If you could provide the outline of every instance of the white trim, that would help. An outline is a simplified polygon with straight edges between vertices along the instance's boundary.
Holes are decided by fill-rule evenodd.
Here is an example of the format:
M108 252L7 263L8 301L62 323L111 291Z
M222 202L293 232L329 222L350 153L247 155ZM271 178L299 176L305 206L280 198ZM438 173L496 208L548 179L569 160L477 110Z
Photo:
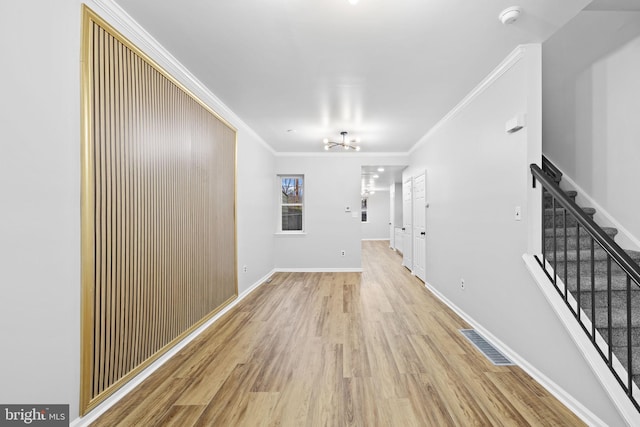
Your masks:
M448 113L441 119L417 142L409 149L408 154L411 154L420 147L440 128L464 109L477 97L511 68L524 57L525 51L527 45L519 45L486 77L464 98Z
M112 395L85 416L77 418L70 423L70 427L81 427L88 426L129 393L187 345L245 298L252 292L267 281L277 270L273 270L256 282L241 294L233 301L214 316L190 334L146 368Z
M595 222L602 226L608 226L616 228L619 232L616 236L616 240L618 244L626 249L640 250L640 240L631 233L600 205L584 190L567 175L562 171L562 181L566 181L569 187L578 192L576 199L579 205L594 207L596 210L594 217Z
M275 155L275 150L268 144L250 127L215 95L151 35L120 6L112 0L88 0L87 5L93 9L96 13L125 35L131 42L161 65L166 71L183 84L218 114L237 128L242 127L244 131L252 134L270 153Z
M496 337L479 323L458 307L429 283L425 282L425 287L463 319L468 323L482 335L489 340L504 354L514 362L562 403L571 410L587 424L591 426L607 427L607 424L589 410L561 387L554 382Z
M611 401L618 410L620 415L628 425L640 425L640 415L614 377L605 363L564 302L559 296L557 291L553 286L533 255L523 254L523 259L529 271L552 308L565 327L597 378L610 397ZM620 375L624 369L614 355L613 365ZM607 345L599 334L597 339L601 348L606 349ZM638 389L634 386L633 394L638 395ZM583 322L590 323L587 318L583 315ZM565 286L562 281L558 279L561 288ZM575 301L569 301L575 306Z
M313 273L318 272L326 272L331 273L333 272L340 273L347 272L345 273L353 272L362 273L364 269L360 268L317 268L275 268L273 272L300 273L304 273L309 272Z
M384 238L362 238L361 241L389 241L391 240L387 237L382 237Z

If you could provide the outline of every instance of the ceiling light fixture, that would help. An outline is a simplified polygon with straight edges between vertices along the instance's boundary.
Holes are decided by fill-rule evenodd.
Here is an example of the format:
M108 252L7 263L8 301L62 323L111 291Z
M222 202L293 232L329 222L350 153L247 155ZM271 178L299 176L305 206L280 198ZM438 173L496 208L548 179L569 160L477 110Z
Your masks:
M339 132L342 136L342 142L335 142L331 141L327 138L323 138L324 147L325 151L335 147L341 147L346 150L350 150L359 151L360 147L352 144L359 142L359 139L347 140L347 136L348 132L346 131Z
M348 0L350 4L355 5L357 4L359 0Z

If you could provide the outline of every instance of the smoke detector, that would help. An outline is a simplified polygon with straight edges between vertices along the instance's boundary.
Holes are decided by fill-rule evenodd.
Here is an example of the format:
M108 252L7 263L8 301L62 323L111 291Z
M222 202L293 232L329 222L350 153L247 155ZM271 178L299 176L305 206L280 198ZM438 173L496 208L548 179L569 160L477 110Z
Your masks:
M511 24L517 20L520 16L522 12L522 8L516 6L512 6L502 11L499 15L499 20L505 25Z

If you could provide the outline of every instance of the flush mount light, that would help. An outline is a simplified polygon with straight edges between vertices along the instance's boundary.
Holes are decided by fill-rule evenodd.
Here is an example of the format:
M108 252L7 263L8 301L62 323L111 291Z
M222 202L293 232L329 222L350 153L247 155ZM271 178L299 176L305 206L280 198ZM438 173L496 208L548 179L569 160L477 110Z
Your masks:
M350 150L359 151L360 147L352 144L359 142L359 139L347 140L347 136L348 132L346 131L339 132L342 136L342 142L335 142L331 141L327 138L323 138L324 149L328 151L329 150L336 147L341 147L345 150Z

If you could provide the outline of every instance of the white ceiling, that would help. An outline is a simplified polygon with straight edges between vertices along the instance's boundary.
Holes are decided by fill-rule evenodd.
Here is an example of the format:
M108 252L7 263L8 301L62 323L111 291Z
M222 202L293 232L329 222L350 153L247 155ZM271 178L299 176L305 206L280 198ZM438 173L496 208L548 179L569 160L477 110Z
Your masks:
M322 152L322 138L339 139L342 129L362 139L362 152L406 152L519 44L544 41L588 4L589 0L361 0L355 6L343 0L116 0L119 4L215 94L278 152ZM520 20L509 26L502 25L497 18L500 11L512 5L522 6L524 13Z
M402 171L407 167L405 166L372 165L361 166L361 191L363 194L365 190L372 191L389 191L391 184L402 182Z

